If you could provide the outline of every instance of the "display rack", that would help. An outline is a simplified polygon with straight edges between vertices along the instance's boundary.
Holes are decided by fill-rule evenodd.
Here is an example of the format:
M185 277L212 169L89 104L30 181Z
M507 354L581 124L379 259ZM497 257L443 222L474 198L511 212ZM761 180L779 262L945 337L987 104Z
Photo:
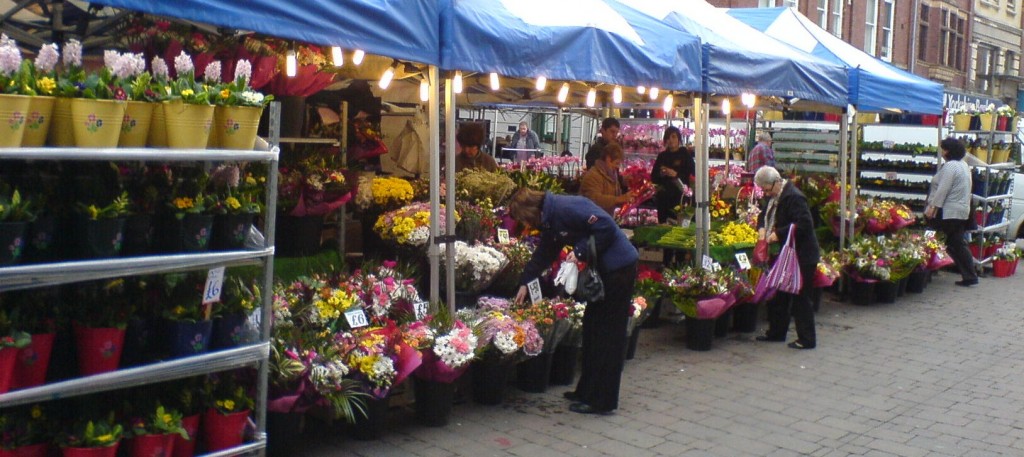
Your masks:
M68 261L40 264L0 267L0 292L93 280L160 273L169 273L233 265L261 264L263 268L263 291L259 323L259 340L254 344L99 374L50 383L0 394L0 409L33 402L55 400L95 393L113 391L249 366L258 366L257 392L254 413L256 432L253 440L232 448L210 453L205 457L222 457L263 452L266 446L265 422L266 418L270 323L272 300L275 214L276 210L280 104L275 101L269 108L271 130L270 151L192 150L129 148L0 148L0 162L20 159L94 161L125 160L178 162L260 161L268 164L265 212L265 242L260 249L189 254L157 255L96 260Z
M1015 146L1016 138L1013 132L990 130L970 130L968 131L952 131L951 135L963 139L974 139L977 145L968 152L984 162L971 164L972 174L972 188L971 209L981 208L977 215L972 211L972 217L978 217L976 229L971 231L972 238L971 243L977 247L973 252L976 266L990 265L994 256L986 255L985 244L993 238L998 237L1005 240L1010 223L1007 217L1013 202L1013 174L1018 166L1014 162L992 163L997 158L994 147L998 139L1011 152Z
M874 196L902 200L918 213L922 212L926 204L930 181L937 170L939 162L935 147L926 148L920 152L895 148L895 144L888 143L882 148L861 148L858 162L859 180L859 194L866 196Z
M795 172L820 172L835 173L839 166L840 131L838 125L832 126L818 122L813 123L786 122L786 127L776 127L765 129L772 134L773 142L772 147L775 152L776 166L780 171Z

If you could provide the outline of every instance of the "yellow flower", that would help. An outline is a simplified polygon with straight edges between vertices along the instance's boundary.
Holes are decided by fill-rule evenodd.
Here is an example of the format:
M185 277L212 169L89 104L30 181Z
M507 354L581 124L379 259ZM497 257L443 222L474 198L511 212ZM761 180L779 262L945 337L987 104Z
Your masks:
M234 401L229 399L224 401L224 405L225 409L230 410L234 410L235 406L235 405Z
M183 306L179 305L172 309L172 313L175 315L179 315L179 316L185 313L187 311L186 310Z
M183 96L191 96L195 94L195 92L191 89L186 89L181 92L182 97Z
M231 91L230 90L225 88L220 92L220 96L222 99L226 99L230 97L231 93Z
M192 208L195 205L192 199L188 197L180 197L173 200L173 205L178 209L183 210Z
M249 185L253 186L257 184L257 181L250 175L246 177L246 184Z
M228 197L225 201L226 206L229 208L234 210L240 208L241 206L240 202L234 197Z
M32 408L31 413L31 417L34 419L38 419L42 417L42 411L40 406L37 405Z
M42 93L46 94L50 94L56 89L56 84L53 78L47 77L41 77L37 82L37 87Z
M96 438L97 442L104 443L113 441L113 436L110 434L106 434L99 436Z
M90 205L87 209L90 219L97 219L98 217L99 212L98 208L94 205Z
M161 418L161 419L165 424L169 424L171 423L173 419L171 415L169 414L164 414Z

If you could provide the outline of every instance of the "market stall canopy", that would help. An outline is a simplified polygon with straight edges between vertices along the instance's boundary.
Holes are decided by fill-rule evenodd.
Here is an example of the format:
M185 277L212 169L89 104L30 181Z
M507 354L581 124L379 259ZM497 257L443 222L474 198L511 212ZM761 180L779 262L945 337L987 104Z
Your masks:
M848 98L846 66L818 58L793 48L749 26L702 0L620 0L626 4L673 27L699 37L703 51L703 92L710 94L739 95L743 93L809 100L835 106L845 106Z
M674 90L697 91L701 89L700 79L701 57L699 40L695 37L662 24L652 18L613 0L444 0L442 8L441 44L441 69L483 72L523 78L543 76L550 80L599 82L627 86L654 86Z
M773 37L811 54L849 67L849 103L857 107L859 111L877 112L888 111L901 111L924 114L942 114L943 85L899 69L868 54L825 31L794 9L786 7L775 8L735 8L726 10L728 14Z
M434 65L438 64L439 48L438 30L439 3L434 1L376 0L256 0L234 1L212 0L96 0L95 3L158 15L212 24L223 27L256 32L276 37L323 45L362 50L369 53Z

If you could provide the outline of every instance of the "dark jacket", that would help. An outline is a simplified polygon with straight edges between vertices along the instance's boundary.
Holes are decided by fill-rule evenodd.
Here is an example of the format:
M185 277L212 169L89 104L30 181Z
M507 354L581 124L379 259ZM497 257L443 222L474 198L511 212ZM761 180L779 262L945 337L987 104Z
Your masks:
M795 246L801 267L815 265L820 261L820 252L814 229L814 224L807 200L803 193L790 182L786 182L779 198L775 219L775 232L780 243L785 244L790 224L796 224L795 233ZM758 227L763 228L765 223L766 205L764 205L758 219Z
M574 246L574 253L581 260L590 262L588 242L590 235L594 236L596 249L599 259L599 269L602 275L636 263L638 259L638 252L607 213L588 199L580 196L554 195L548 192L543 201L541 220L541 237L540 242L529 262L525 267L520 279L520 284L524 285L536 278L555 261L562 247L568 245Z
M610 143L603 138L605 137L598 137L595 143L590 146L585 156L586 167L589 168L593 166L596 161L603 157L603 148Z
M494 158L480 150L474 158L470 158L462 153L457 153L455 164L455 171L458 172L467 169L480 169L492 172L499 170L497 164Z
M693 154L683 146L678 151L664 151L657 156L651 172L651 181L658 186L655 198L657 206L659 222L664 222L666 218L675 215L674 207L680 204L682 196L682 191L675 183L676 179L663 175L661 169L664 166L676 171L683 184L689 186L695 175L695 160Z
M511 141L507 147L515 149L540 149L540 141L538 135L533 130L528 130L525 138L521 136L517 130L513 135Z

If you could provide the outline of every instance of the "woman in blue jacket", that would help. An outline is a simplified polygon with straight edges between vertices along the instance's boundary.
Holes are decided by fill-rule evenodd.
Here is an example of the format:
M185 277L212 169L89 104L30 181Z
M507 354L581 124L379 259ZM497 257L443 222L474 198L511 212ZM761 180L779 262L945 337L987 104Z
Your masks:
M563 246L569 245L575 248L570 260L577 257L586 262L595 262L604 285L605 300L588 304L583 319L582 373L575 390L564 393L566 397L574 402L570 407L571 411L586 414L611 414L618 406L618 398L627 340L626 330L637 271L638 252L608 214L589 199L578 196L557 195L523 188L513 196L509 209L513 218L540 230L541 240L524 270L520 280L521 286L515 298L515 303L522 303L527 297L527 283L538 277L556 259ZM589 258L589 239L594 236L597 259Z

